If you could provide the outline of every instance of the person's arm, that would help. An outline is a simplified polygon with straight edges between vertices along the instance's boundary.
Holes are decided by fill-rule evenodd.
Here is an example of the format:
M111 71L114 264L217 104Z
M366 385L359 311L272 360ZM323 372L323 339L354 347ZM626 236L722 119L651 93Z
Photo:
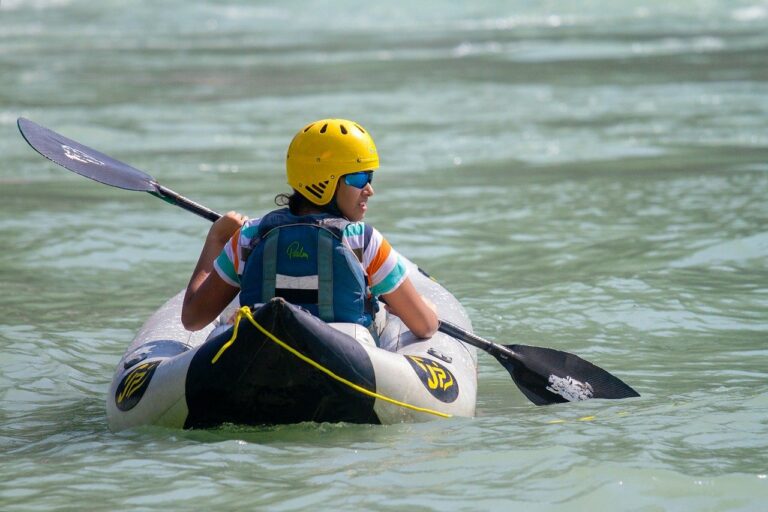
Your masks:
M434 306L429 303L418 292L410 279L406 277L404 281L393 291L382 296L390 311L401 319L413 334L421 338L428 338L435 334L438 328L438 318Z
M401 319L414 335L423 338L431 337L438 330L438 319L435 306L419 294L412 281L407 275L407 268L397 253L379 231L371 226L365 225L364 230L356 230L348 235L347 240L351 249L361 248L363 252L363 265L369 278L370 292L381 299L387 304L390 311Z
M213 268L213 262L220 253L227 242L247 218L235 212L229 212L213 224L207 236L196 266L193 272L186 290L181 315L182 323L186 329L194 331L203 328L219 315L238 293L239 289L224 281Z

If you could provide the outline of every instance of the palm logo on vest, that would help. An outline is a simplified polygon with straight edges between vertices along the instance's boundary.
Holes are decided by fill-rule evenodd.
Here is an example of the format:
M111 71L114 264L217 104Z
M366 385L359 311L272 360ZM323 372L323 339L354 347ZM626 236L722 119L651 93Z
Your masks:
M290 259L304 259L309 260L309 255L305 251L303 246L297 241L293 241L286 249L286 253Z
M443 365L432 359L409 355L405 358L411 365L426 388L434 397L443 402L450 403L457 399L459 392L458 385L452 373Z

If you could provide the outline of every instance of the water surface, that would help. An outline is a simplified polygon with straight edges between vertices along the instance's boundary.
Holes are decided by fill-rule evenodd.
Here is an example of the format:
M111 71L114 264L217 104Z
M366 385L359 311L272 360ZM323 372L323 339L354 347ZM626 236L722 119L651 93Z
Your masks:
M3 0L0 4L0 312L0 503L2 510L320 509L545 510L763 510L768 493L768 8L766 1L600 2L420 2L364 7L354 2L186 3L173 0L150 6L74 0ZM525 399L494 359L481 353L477 418L389 426L315 425L182 431L148 427L114 435L106 429L104 397L116 363L146 316L185 284L207 230L207 222L143 194L121 191L84 180L40 158L23 142L14 125L22 115L153 174L162 183L217 210L259 215L271 208L274 195L284 189L283 156L292 134L308 121L327 116L352 117L373 132L382 158L369 218L403 253L429 271L464 303L479 334L501 342L548 346L579 354L623 378L642 394L641 399L536 408Z

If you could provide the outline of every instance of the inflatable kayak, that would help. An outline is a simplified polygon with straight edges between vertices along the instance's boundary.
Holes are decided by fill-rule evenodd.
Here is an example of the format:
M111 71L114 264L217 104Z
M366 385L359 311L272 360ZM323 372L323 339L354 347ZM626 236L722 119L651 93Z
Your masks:
M382 424L423 421L439 417L474 415L477 385L477 349L439 332L429 339L417 339L396 316L382 312L378 317L376 334L357 324L327 323L278 298L253 309L232 305L217 321L196 332L186 331L180 321L183 291L169 300L147 320L118 364L107 398L107 421L112 432L142 425L159 425L178 428L206 428L228 423L254 425L290 424L309 421ZM419 272L414 264L406 260L414 286L437 306L439 317L471 331L470 322L461 304L440 285Z

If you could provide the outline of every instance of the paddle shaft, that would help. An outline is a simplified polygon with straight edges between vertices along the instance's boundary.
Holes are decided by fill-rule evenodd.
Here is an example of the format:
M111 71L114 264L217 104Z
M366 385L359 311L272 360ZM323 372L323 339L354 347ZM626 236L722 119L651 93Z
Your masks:
M168 188L154 182L155 192L149 191L150 194L163 200L170 204L178 206L188 211L213 222L222 217L222 215L204 206L181 195Z
M458 340L465 342L482 350L497 358L501 358L508 360L516 358L517 354L513 351L505 346L494 343L464 329L454 324L444 320L439 320L438 330Z

